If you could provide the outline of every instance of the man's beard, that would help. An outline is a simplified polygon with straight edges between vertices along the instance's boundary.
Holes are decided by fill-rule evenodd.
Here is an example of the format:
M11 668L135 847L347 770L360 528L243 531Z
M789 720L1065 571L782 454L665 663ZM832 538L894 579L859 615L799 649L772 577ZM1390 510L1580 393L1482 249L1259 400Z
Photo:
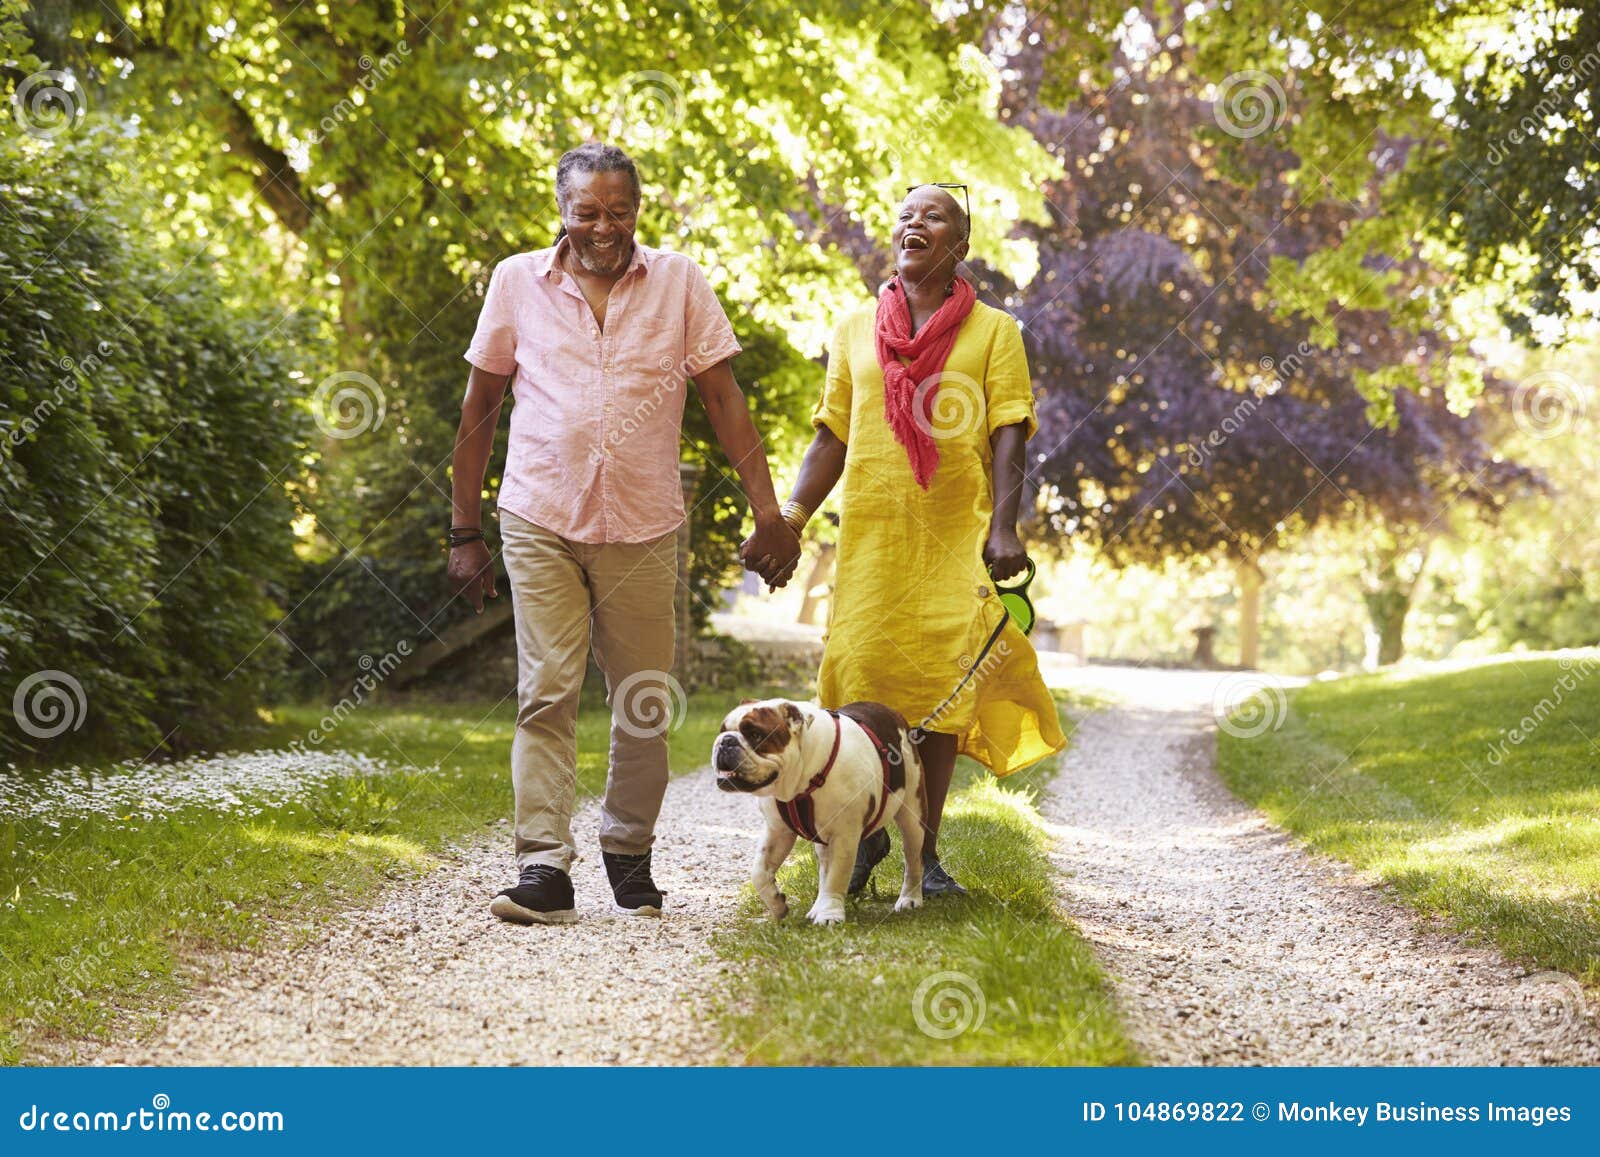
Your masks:
M582 266L587 272L599 276L611 275L617 272L631 255L632 242L619 239L614 248L609 251L594 251L586 244L573 246L574 253Z

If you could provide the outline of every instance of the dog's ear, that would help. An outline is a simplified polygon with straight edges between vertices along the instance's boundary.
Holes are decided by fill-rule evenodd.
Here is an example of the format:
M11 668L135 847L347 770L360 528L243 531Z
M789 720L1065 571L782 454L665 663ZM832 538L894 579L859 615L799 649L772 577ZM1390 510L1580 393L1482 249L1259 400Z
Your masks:
M810 721L807 715L795 704L791 702L785 704L785 712L792 732L802 731L808 726Z
M740 706L743 706L759 702L759 700L752 698L745 698L740 701Z

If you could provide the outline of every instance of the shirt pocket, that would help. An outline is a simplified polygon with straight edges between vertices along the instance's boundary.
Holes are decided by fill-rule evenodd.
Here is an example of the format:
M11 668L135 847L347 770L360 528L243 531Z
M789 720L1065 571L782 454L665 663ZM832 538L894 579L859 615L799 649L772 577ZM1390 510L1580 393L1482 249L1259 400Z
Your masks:
M620 369L630 377L643 377L651 382L673 386L681 385L686 376L684 318L673 319L659 314L642 313L623 320L623 330L619 335L617 357Z

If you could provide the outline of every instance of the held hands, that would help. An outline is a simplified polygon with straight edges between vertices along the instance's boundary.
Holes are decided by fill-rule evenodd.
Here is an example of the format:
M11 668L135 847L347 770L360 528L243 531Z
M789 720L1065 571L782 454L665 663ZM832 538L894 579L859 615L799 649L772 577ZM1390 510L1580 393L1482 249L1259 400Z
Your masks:
M992 526L983 550L983 560L989 568L991 576L998 583L1025 572L1028 562L1028 556L1014 529Z
M777 590L785 585L796 569L801 551L799 538L791 526L779 516L758 519L753 534L740 545L740 558L745 567L756 572L768 585L770 590Z
M452 595L464 595L474 606L476 613L482 613L484 595L497 599L493 561L486 542L479 540L450 549L447 573Z

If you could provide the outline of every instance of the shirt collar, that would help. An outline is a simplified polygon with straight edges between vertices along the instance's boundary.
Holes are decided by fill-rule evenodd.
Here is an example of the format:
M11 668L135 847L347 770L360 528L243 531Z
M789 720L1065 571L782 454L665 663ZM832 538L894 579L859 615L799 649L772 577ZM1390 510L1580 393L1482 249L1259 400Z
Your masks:
M569 239L564 234L555 246L536 252L533 258L533 271L540 276L553 276L559 281L564 272L559 263L569 246ZM628 276L638 269L641 275L647 274L651 265L659 255L659 251L644 245L635 238L631 260L623 276Z

